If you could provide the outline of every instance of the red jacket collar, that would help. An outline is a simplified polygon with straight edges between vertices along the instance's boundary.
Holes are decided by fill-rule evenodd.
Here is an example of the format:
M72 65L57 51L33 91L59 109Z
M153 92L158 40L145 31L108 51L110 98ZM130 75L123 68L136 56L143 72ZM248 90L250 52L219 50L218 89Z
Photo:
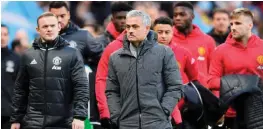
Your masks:
M107 26L106 30L114 37L115 40L120 34L116 29L113 23L111 21Z
M198 26L193 24L193 29L190 34L187 35L187 37L192 37L199 36L204 34L200 29ZM186 38L186 36L178 31L174 25L173 29L174 33L174 37L185 38Z
M260 43L262 43L262 40L257 36L253 34L252 34L248 40L247 48L248 47L254 47L258 45ZM230 33L227 38L226 41L226 43L240 48L245 48L242 44L242 43L237 41L233 38L231 33Z

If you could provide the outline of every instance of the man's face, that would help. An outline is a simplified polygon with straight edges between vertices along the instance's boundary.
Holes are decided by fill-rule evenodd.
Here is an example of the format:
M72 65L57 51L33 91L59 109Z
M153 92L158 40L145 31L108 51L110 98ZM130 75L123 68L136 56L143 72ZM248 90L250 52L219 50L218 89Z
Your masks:
M230 23L229 16L227 14L218 12L219 13L215 13L214 16L213 21L213 25L216 31L222 33L224 33L228 31L228 28Z
M52 8L51 7L50 12L56 15L58 19L58 21L62 29L65 29L67 26L70 20L70 14L68 10L64 7L60 7L62 8Z
M128 17L126 20L126 25L127 37L129 41L133 43L134 42L140 42L144 40L148 33L150 29L150 26L145 26L143 23L142 18L138 16L139 17Z
M249 32L251 32L253 25L252 21L247 17L242 15L241 16L234 18L231 19L230 22L232 36L234 39L239 41L244 37L248 36Z
M60 30L60 26L58 25L58 21L56 17L52 16L47 16L49 17L44 17L40 18L38 22L39 26L38 26L37 30L41 38L42 38L46 41L51 41L55 39L58 35Z
M126 25L125 21L126 23L126 17L127 11L122 11L120 12L114 13L112 16L112 21L116 28L118 32L121 32L125 30Z
M5 27L1 27L1 48L3 48L7 46L9 38L8 29Z
M176 7L175 9L174 7L174 12L173 19L175 27L180 31L183 31L187 29L191 26L192 22L192 21L194 17L190 9L189 9L185 7Z
M154 30L158 35L158 42L162 44L169 45L170 41L172 40L173 34L172 26L168 24L158 24L154 26Z

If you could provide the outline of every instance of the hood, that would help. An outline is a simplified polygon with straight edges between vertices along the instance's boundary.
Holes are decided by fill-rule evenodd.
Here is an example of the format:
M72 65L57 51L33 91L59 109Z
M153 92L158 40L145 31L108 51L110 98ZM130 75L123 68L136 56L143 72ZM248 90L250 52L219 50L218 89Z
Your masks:
M252 34L248 41L247 47L255 47L259 45L261 43L263 43L263 41L257 36L253 34ZM239 48L244 48L244 46L240 44L242 44L242 43L237 41L232 37L232 33L229 33L228 37L227 38L225 43L235 46Z
M111 22L107 25L106 30L115 38L113 39L117 39L120 34L121 33L117 31L114 24L112 23L114 22Z
M174 25L173 29L174 33L174 37L179 37L177 38L183 39L187 37L194 37L202 35L204 35L204 34L200 29L198 26L193 24L193 29L191 33L186 36L178 31L176 27Z
M50 48L57 48L65 46L69 44L69 43L60 36L58 36L52 41L47 41L46 43L42 43L44 42L40 39L42 38L36 38L33 43L32 45L35 49L39 49L43 48L41 49ZM47 46L43 45L46 44L47 44Z
M79 27L73 23L71 22L69 22L68 27L65 29L60 31L60 35L68 35L79 30Z

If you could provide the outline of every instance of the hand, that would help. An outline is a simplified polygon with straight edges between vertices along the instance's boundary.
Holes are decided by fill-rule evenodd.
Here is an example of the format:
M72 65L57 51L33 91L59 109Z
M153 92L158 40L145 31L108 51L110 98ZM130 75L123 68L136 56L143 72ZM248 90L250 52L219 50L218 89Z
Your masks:
M20 129L20 123L14 123L11 125L11 129Z
M84 129L84 121L76 119L74 119L72 123L72 129Z
M224 124L224 114L217 122L217 123L215 124L220 125Z

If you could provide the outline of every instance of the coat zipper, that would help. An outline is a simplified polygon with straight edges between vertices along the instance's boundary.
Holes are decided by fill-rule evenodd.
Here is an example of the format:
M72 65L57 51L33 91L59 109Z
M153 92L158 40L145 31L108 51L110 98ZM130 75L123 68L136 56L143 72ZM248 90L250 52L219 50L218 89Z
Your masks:
M137 55L136 60L136 82L137 96L137 100L139 112L139 129L141 129L141 109L139 96L139 92L138 79L138 75L137 70L138 72L137 68L138 70L137 64L138 66L138 59L139 55L137 47L136 50Z
M44 107L44 120L43 125L45 125L46 121L46 116L47 112L46 114L47 110L46 112L47 108L46 110L47 105L46 100L46 78L47 64L48 50L47 43L46 46L45 52L44 65L44 104L45 102Z

